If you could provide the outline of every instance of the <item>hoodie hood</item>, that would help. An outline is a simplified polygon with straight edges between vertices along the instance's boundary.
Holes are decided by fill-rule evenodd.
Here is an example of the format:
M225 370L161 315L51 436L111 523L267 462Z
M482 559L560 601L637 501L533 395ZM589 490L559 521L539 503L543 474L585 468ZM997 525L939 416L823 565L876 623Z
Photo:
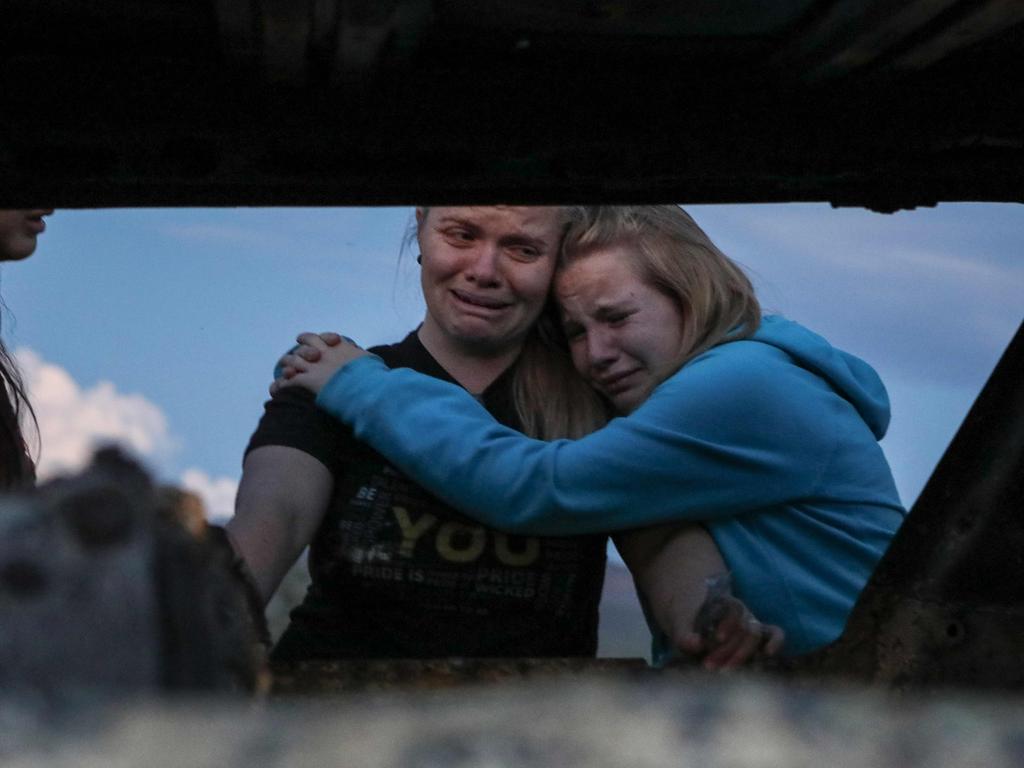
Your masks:
M834 347L825 339L797 323L779 316L769 315L764 317L752 340L772 345L784 351L801 366L828 381L837 392L854 406L877 439L884 437L890 421L890 405L886 390L879 376L871 366L859 358Z

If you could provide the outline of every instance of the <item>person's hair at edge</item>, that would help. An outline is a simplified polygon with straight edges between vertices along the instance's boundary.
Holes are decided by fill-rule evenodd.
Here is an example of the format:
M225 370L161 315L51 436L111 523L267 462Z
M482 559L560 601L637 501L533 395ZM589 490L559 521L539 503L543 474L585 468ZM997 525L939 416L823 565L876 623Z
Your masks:
M538 321L525 339L521 354L514 365L512 385L513 405L525 435L539 439L579 438L603 426L611 416L610 407L576 372L569 357L554 299L550 296ZM417 228L414 219L405 238L405 247L416 243ZM569 226L569 208L558 208L562 228ZM429 216L430 206L422 206L425 222Z
M23 414L27 413L38 433L38 425L34 411L28 399L22 378L15 362L1 339L0 342L0 383L6 390L10 408L0 408L0 490L8 490L31 484L35 478L35 469L28 452L20 425ZM6 308L0 298L0 313L5 312Z
M571 209L569 226L562 245L560 269L584 257L598 248L619 245L627 246L635 257L633 265L639 277L677 302L683 316L685 345L677 367L720 343L751 337L760 326L761 310L752 285L745 273L717 247L687 212L677 205L653 206L582 206Z

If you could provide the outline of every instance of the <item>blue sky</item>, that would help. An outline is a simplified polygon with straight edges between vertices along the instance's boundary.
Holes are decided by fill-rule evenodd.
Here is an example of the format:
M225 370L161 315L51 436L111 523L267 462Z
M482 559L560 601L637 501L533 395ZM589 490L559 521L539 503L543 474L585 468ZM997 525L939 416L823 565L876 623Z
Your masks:
M410 208L290 209L165 209L58 211L49 221L36 255L27 262L3 265L0 288L10 311L3 316L3 335L10 348L20 348L44 429L43 462L73 466L91 440L112 436L128 442L158 475L208 491L211 506L224 510L239 475L243 449L259 417L274 362L299 330L341 330L366 345L399 339L422 318L414 250L399 259L400 245L413 213ZM952 204L891 215L802 204L687 207L724 251L749 269L765 306L800 321L874 364L889 388L894 412L890 434L883 442L905 503L911 505L1024 314L1024 261L1020 253L1024 205Z

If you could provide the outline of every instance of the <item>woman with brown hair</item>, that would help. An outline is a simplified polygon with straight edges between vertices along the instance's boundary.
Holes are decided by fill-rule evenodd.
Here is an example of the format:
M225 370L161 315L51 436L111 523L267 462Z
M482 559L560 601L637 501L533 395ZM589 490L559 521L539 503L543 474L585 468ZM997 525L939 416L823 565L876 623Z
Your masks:
M21 417L26 413L34 422L34 414L25 392L24 386L15 362L4 344L0 339L0 377L2 384L0 395L0 490L11 490L33 484L35 480L35 470L21 428ZM44 217L52 213L52 209L35 209L31 210L0 210L0 262L24 260L35 251L38 237L45 229Z

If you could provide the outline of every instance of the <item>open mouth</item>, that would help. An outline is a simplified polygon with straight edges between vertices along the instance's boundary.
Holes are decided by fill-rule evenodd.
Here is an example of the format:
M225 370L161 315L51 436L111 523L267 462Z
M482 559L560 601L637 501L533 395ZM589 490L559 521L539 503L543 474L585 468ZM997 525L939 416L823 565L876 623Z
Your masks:
M452 294L462 303L487 310L502 310L512 305L508 302L505 302L500 300L487 297L483 297L470 294L457 290L453 290Z
M598 385L606 394L611 395L617 394L629 388L631 384L630 380L640 369L631 370L604 377L597 381Z

